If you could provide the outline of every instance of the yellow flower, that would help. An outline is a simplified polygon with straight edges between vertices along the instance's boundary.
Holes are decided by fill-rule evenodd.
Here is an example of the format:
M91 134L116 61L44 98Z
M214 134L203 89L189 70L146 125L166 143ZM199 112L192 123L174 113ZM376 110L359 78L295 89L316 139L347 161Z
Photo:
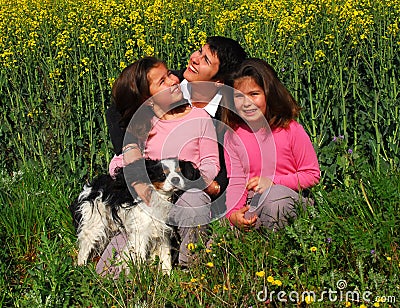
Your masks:
M164 42L168 42L172 40L173 38L172 34L170 33L168 33L163 36L163 40Z
M194 251L195 247L194 243L189 243L187 246L188 250L192 251L193 249Z
M282 284L283 283L279 280L275 280L273 283L274 285L281 286Z
M387 257L387 260L390 261L391 261L391 257Z
M213 288L213 293L218 293L220 288L221 288L221 285L220 284L216 284Z
M372 305L375 307L380 307L380 306L379 302L376 302Z
M206 266L211 268L215 266L214 265L213 262L209 262L205 264L207 265Z
M140 47L141 47L145 46L146 42L146 41L142 39L138 39L137 41L137 45Z
M153 46L147 45L144 49L144 54L148 56L153 56L155 51Z
M260 272L256 272L256 276L260 277L264 277L265 276L265 272L263 271L258 271Z
M306 303L307 304L311 304L314 300L312 296L308 295L304 298L304 299Z
M268 276L267 279L268 282L273 283L274 282L274 278L272 276Z
M310 248L311 253L312 252L316 252L317 250L318 249L314 246Z
M193 283L197 282L197 279L195 278L191 278L191 282Z
M325 55L323 51L322 50L318 50L315 52L315 56L316 58L320 58L325 57Z
M351 307L351 303L347 301L343 304L345 304L345 307Z
M109 78L108 81L108 83L110 87L111 88L115 80L115 78Z
M367 308L367 306L363 304L362 304L358 307L361 308Z
M211 253L213 251L210 249L206 249L206 251L205 249L206 253Z

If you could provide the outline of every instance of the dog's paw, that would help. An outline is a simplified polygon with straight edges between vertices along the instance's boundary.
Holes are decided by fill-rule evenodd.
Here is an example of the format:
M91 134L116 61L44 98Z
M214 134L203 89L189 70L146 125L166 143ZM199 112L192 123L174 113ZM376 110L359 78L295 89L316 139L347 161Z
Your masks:
M87 259L84 254L80 251L78 254L77 261L77 265L79 266L83 266L87 264Z
M164 275L166 275L170 276L171 274L172 268L162 268L162 271Z

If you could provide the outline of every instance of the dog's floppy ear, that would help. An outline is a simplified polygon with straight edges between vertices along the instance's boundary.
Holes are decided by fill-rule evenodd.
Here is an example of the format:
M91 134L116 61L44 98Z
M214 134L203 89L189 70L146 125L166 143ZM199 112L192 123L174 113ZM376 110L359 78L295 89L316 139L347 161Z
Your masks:
M158 160L146 159L145 162L148 178L149 178L151 182L164 182L166 178L164 171L163 165L161 161L162 160Z
M196 168L193 163L189 161L179 160L179 165L182 175L187 179L193 181L199 179L201 176L199 169Z
M205 189L206 185L206 184L200 173L199 169L195 167L193 163L189 161L179 160L179 165L181 172L184 177L186 182L187 188L194 188Z

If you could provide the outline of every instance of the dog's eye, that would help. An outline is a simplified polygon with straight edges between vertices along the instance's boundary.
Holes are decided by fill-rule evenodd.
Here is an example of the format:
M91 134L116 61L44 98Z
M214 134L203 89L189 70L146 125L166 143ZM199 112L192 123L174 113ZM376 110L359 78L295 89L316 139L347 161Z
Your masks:
M177 167L175 171L178 173L182 172L181 171L181 168L179 167Z
M160 176L160 180L162 181L166 180L167 175L164 173L163 172Z

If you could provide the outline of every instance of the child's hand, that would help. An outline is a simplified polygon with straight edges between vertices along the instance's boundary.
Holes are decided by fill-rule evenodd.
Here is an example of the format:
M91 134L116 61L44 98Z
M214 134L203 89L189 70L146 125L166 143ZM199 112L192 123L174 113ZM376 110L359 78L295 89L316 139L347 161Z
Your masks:
M252 178L248 181L246 188L248 190L252 190L257 193L261 194L264 192L274 184L271 179L266 177L261 177L257 176Z
M248 231L255 226L258 217L255 214L252 218L248 219L244 217L246 213L249 209L248 205L239 210L235 211L230 215L229 219L232 224L236 227L241 230Z
M149 185L145 183L132 183L132 186L135 190L138 195L148 206L150 205L151 193L151 189Z
M129 144L125 146L122 151L123 159L124 164L127 165L141 158L143 158L143 156L139 147L135 144Z

